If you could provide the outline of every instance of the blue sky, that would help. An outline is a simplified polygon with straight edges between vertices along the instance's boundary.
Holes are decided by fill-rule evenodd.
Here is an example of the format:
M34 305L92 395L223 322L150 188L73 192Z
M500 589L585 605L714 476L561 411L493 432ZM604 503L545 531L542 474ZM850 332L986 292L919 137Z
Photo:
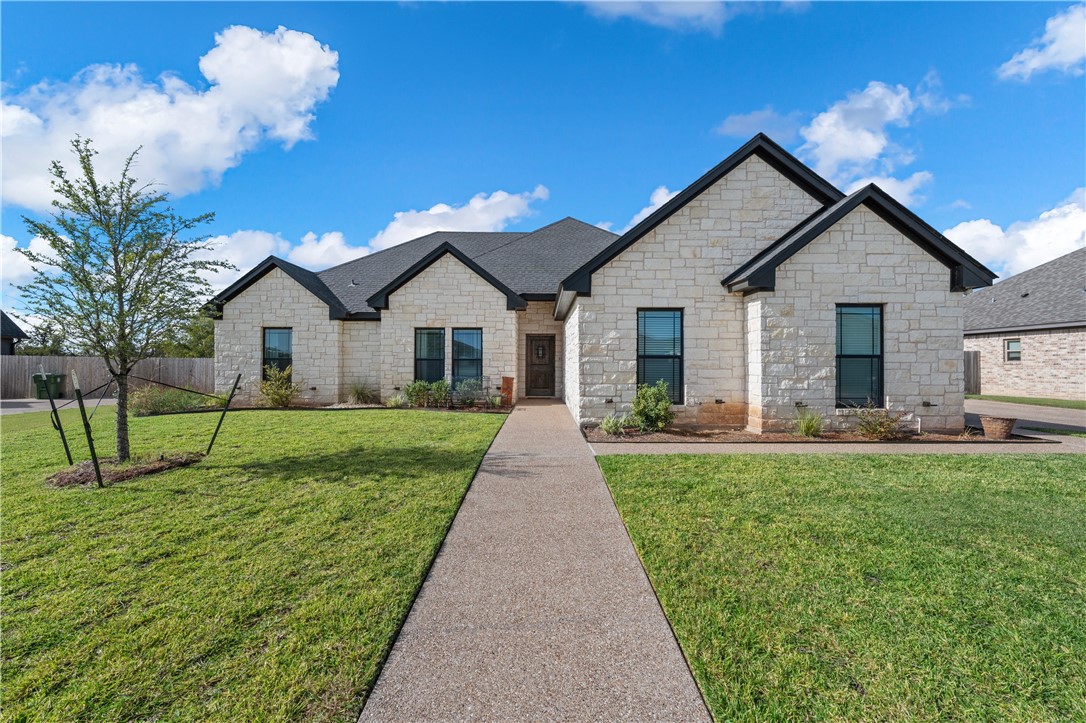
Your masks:
M763 129L845 191L873 179L1002 275L1020 271L1086 244L1086 101L1084 5L1063 3L809 3L788 5L625 3L3 3L0 31L0 76L3 100L3 264L5 307L18 306L9 282L25 281L27 270L11 246L32 244L20 218L48 210L48 160L68 160L67 141L77 132L94 140L107 175L138 144L145 146L137 172L169 189L182 213L216 212L216 221L208 230L242 272L271 252L317 269L439 229L529 230L568 215L621 231Z

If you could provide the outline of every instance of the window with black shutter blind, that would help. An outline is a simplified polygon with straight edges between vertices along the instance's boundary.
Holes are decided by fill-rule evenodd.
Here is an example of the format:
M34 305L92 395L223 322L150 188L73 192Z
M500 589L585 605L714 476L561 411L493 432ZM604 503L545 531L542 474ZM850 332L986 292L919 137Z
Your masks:
M637 370L637 384L655 385L660 379L666 381L669 396L674 403L681 404L683 399L683 347L682 310L672 309L647 309L638 311Z

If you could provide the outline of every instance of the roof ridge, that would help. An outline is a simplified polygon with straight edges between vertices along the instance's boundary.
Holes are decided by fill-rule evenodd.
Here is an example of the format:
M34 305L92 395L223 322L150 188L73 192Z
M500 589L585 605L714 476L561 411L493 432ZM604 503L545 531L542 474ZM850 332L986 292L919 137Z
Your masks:
M321 274L358 261L365 258L371 258L379 255L391 250L415 243L439 234L497 234L518 233L516 232L494 231L465 231L437 230L383 249L366 254L357 257L314 273Z

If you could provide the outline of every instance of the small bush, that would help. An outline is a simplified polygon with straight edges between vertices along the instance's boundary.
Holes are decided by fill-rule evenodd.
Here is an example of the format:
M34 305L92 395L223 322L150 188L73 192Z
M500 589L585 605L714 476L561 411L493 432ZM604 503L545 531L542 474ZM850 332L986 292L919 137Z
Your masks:
M407 398L403 393L398 393L393 395L386 400L385 405L388 408L397 409L406 407L409 403Z
M870 405L863 407L857 407L854 412L857 422L856 428L860 435L868 439L882 441L897 439L903 436L904 432L900 427L900 421L905 416L903 412L896 413Z
M447 380L440 379L433 382L429 385L430 397L430 404L433 406L442 406L447 404L451 389L451 386Z
M366 382L359 382L352 383L349 395L349 401L354 404L375 404L380 402L378 389Z
M502 399L501 395L491 395L486 398L489 408L500 408L502 405Z
M421 380L416 380L406 385L403 389L403 394L411 406L418 407L426 406L428 391L429 393L429 384Z
M667 428L674 421L674 413L671 409L672 403L667 392L667 383L663 380L659 380L655 386L645 385L639 385L631 410L633 418L641 432L659 431Z
M473 405L476 401L484 396L481 379L473 378L469 378L458 382L455 387L455 392L459 400L466 405Z
M627 426L632 426L633 422L629 414L617 414L613 413L607 415L601 422L600 427L607 435L614 436L625 436Z
M264 367L265 378L260 382L260 393L266 407L290 407L301 392L301 387L292 383L292 366L288 365L285 369L281 370L274 366L270 365Z
M158 414L187 411L225 406L226 397L217 397L213 398L196 393L151 385L147 385L133 390L129 396L129 409L134 415L139 417Z
M822 416L805 408L799 408L796 413L795 434L805 437L821 437L824 429L824 421Z

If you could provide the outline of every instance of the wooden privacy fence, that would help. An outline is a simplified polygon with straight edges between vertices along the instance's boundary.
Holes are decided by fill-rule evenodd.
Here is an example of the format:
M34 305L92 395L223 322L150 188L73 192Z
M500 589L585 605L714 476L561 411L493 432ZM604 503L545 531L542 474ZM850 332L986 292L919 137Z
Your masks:
M966 351L964 363L965 377L965 394L981 394L981 376L980 355L980 351Z
M81 388L88 391L108 381L110 377L105 363L97 357L63 356L28 356L15 355L0 357L0 399L34 398L35 392L32 375L39 372L39 367L44 366L45 373L64 374L63 394L66 399L72 397L72 381L70 376L73 369L79 377ZM141 359L136 365L131 374L141 377L206 393L214 393L214 360L210 358L156 358ZM150 383L130 378L130 390ZM111 395L115 394L115 386L109 389Z

